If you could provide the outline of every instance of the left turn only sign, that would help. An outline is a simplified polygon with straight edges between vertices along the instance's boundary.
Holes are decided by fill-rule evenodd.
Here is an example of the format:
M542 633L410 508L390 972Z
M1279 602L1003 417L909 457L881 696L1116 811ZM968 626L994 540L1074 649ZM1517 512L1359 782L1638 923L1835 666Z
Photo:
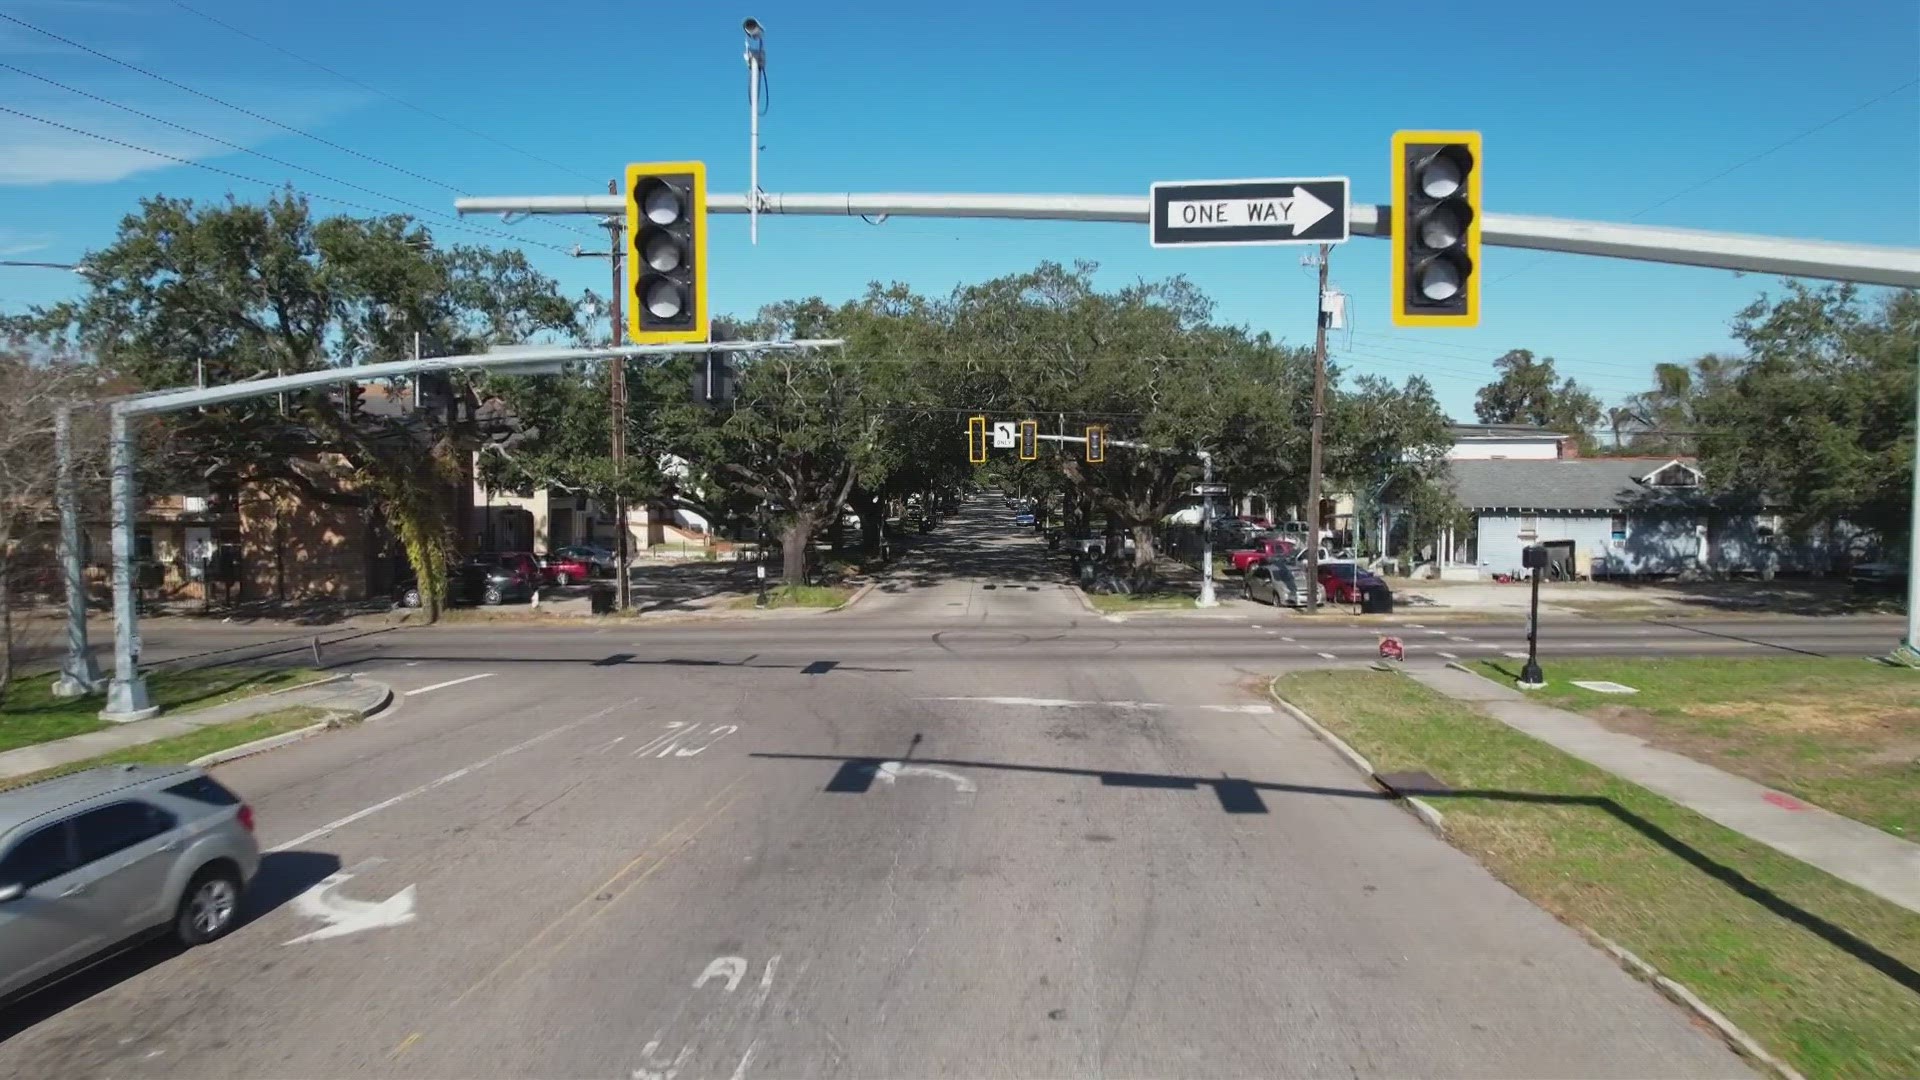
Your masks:
M1151 242L1154 247L1256 244L1298 244L1339 243L1348 240L1349 179L1324 177L1155 183L1151 187Z

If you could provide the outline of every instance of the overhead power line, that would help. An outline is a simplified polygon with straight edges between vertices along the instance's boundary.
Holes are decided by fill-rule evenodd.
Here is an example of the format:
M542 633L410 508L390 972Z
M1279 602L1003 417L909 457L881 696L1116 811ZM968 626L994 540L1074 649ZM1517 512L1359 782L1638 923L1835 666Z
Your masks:
M278 158L219 137L145 112L24 69L0 60L0 69L5 69L142 118L264 160L285 168L297 170L323 180L407 207L431 218L463 228L472 228L456 217L417 203L326 174L318 170ZM522 243L537 243L509 233L482 228L476 230ZM553 245L542 245L559 250L567 250Z
M342 205L377 215L385 215L391 211L336 197L305 191L280 181L262 179L153 149L1 105L0 111L58 129L167 160L247 182L290 191L311 199ZM531 244L566 253L567 249L556 245L467 224L449 224L444 227L491 237L507 239L516 243Z
M1655 210L1714 183L1773 154L1920 84L1920 79L1913 79L1892 88L1796 134L1703 180L1699 181L1632 214L1627 220L1636 221ZM1494 280L1491 284L1499 284L1548 260L1543 257L1531 261Z
M409 101L240 28L181 2L173 0L176 7L223 28L234 34L283 54L358 87L397 103L458 130L583 180L595 181L594 177L511 144Z
M0 19L67 45L90 55L280 129L458 195L467 196L472 194L456 186L352 148L198 89L143 67L107 54L84 44L1 11ZM556 221L558 226L581 235L593 235Z

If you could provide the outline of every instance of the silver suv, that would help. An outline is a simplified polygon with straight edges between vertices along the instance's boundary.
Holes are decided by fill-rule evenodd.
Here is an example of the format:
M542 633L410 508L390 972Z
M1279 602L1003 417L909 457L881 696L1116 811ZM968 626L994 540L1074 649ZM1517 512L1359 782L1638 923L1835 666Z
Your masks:
M100 767L0 793L0 1001L38 989L145 938L171 932L184 946L198 945L223 935L236 924L242 892L260 864L250 806L199 768L127 765Z

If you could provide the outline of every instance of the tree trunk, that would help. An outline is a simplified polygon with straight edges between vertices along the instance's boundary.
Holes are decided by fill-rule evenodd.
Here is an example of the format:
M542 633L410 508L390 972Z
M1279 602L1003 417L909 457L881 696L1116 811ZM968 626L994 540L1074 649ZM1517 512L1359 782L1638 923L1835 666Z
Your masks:
M1143 578L1150 574L1156 558L1154 543L1153 528L1151 524L1137 524L1131 527L1136 546L1134 558L1135 577Z
M9 561L0 556L0 704L5 702L12 677L13 659L13 642L11 634L11 587Z
M814 515L810 512L796 512L782 532L783 558L782 578L785 584L795 586L806 584L807 559L807 548L814 526Z
M861 522L862 552L868 558L878 558L880 554L880 542L884 523L883 500L876 496L856 494L852 501Z

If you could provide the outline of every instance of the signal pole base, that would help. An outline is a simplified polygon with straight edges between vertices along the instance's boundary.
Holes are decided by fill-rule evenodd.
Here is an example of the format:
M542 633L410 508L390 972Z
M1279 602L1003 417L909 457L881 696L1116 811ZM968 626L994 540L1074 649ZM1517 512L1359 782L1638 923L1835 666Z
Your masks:
M152 718L160 713L160 707L151 703L144 677L138 674L127 679L115 678L109 683L107 705L98 715L100 719L113 723L128 723Z

